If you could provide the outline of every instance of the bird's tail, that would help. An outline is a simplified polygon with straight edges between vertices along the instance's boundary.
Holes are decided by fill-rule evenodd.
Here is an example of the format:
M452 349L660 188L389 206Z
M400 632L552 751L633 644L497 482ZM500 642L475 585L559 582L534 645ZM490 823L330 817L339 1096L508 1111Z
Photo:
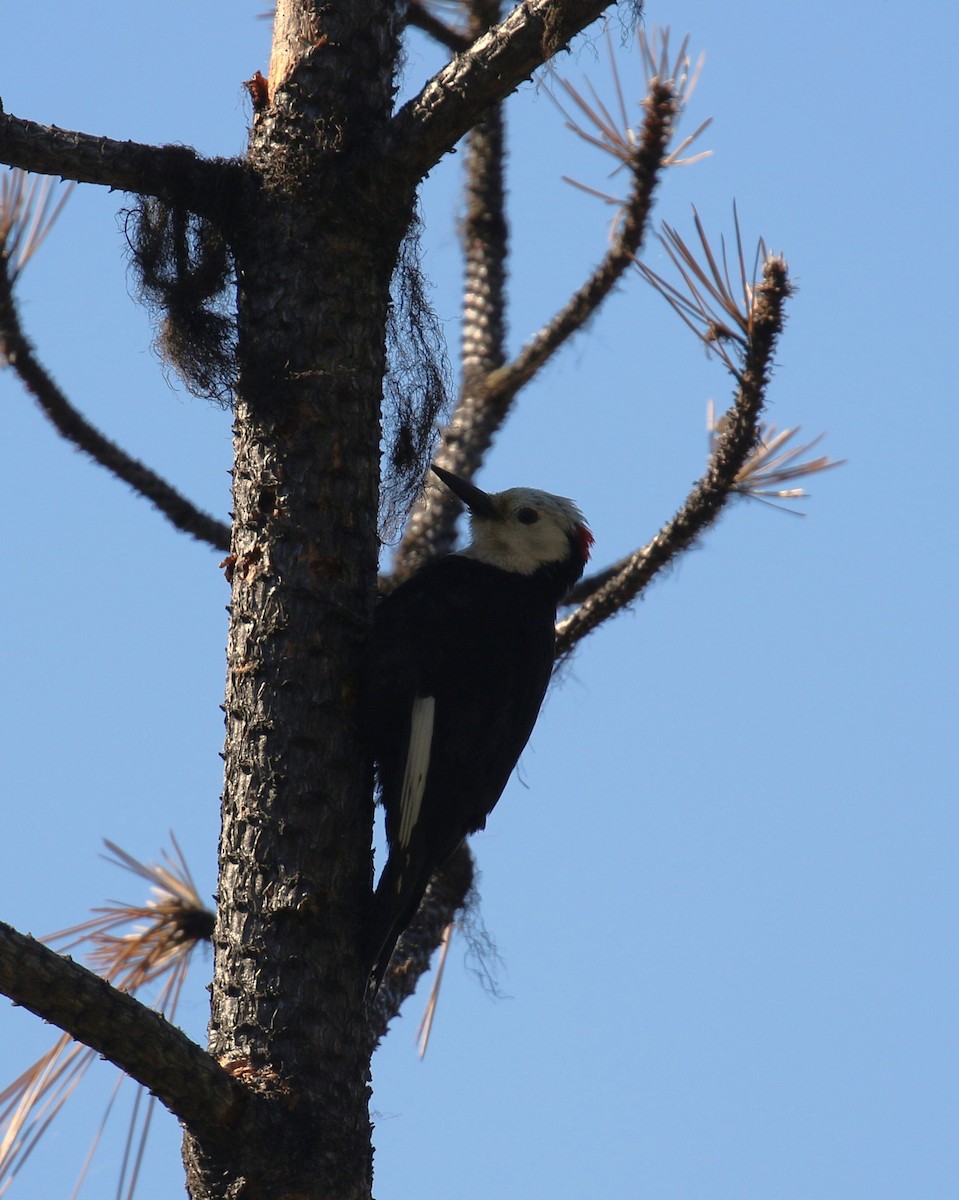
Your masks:
M367 988L367 1002L372 1001L386 973L398 940L415 915L429 881L429 873L424 880L408 858L395 853L390 855L373 897L364 933L364 963L369 964L369 974Z

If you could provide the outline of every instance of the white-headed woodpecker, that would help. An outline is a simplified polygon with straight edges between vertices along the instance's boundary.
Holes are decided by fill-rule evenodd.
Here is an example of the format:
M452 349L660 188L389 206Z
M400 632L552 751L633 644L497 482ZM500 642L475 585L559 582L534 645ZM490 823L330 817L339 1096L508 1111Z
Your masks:
M468 835L483 828L530 736L549 682L554 659L556 605L583 573L594 537L572 501L526 487L490 494L436 466L434 472L470 510L472 541L467 548L430 562L380 601L375 614L368 679L367 716L370 745L385 813L389 855L374 896L366 928L364 953L370 968L370 994L378 988L399 937L413 919L432 876Z

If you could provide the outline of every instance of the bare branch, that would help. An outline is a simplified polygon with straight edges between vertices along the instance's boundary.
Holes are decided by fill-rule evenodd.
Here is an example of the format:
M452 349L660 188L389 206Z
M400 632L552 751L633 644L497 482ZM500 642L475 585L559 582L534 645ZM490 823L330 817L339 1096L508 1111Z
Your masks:
M505 201L505 105L499 104L491 108L483 119L469 132L466 162L466 204L460 234L465 267L462 333L462 368L461 391L465 395L493 370L501 366L505 357L506 313L506 266L509 250L509 233ZM499 13L499 0L469 0L470 30L477 37L493 25Z
M783 485L844 465L845 460L833 460L827 455L801 460L801 456L820 443L825 434L820 434L807 442L786 448L800 430L799 426L779 431L776 426L762 423L758 431L757 442L733 480L730 491L747 499L753 499L791 515L803 517L805 513L774 502L805 499L808 494L803 486L783 488ZM629 556L582 579L564 599L564 606L579 606L628 568L633 556ZM713 406L710 400L708 422L710 456L716 455L719 439L728 426L727 413L716 421Z
M44 413L62 436L149 501L177 528L223 552L229 552L230 530L228 526L198 509L161 477L117 446L92 425L72 406L37 358L32 345L23 332L4 253L0 253L0 363L5 362L13 368Z
M629 148L627 160L633 183L617 218L617 233L603 260L589 278L560 311L520 352L512 362L490 376L486 382L487 397L502 400L512 397L570 337L583 328L612 290L633 259L643 240L660 171L664 163L679 111L677 96L671 84L653 81L646 103L646 114L638 144Z
M566 608L577 607L595 594L608 583L619 575L627 566L633 557L629 555L593 573L584 576L573 588L561 602L561 607Z
M637 141L624 143L623 155L633 182L619 215L615 239L598 267L549 324L535 336L511 363L494 370L465 389L444 434L436 462L456 474L470 479L480 467L496 435L508 415L517 394L554 353L594 315L629 266L644 237L658 176L668 151L680 105L674 85L656 80L651 82L641 133ZM397 557L397 576L402 579L430 556L450 550L459 506L450 503L444 489L428 488L411 518Z
M457 412L471 405L471 396L483 390L486 377L504 364L507 313L506 283L509 237L505 198L505 104L494 105L468 134L465 168L465 212L459 231L464 263L463 314L461 329L461 379ZM393 566L395 583L407 577L429 559L452 549L457 508L435 503L435 496L420 497L411 515ZM469 31L477 39L496 22L500 9L499 0L468 0ZM445 466L446 447L436 457Z
M765 397L776 341L782 328L784 303L791 289L785 262L779 257L766 258L762 281L751 298L748 340L735 401L725 415L723 429L717 440L706 471L679 511L650 542L623 561L575 612L557 624L557 661L563 660L583 637L629 605L659 571L692 543L716 519L735 490L737 476L756 444L759 433L759 416Z
M516 7L504 20L477 39L469 49L456 57L425 85L420 94L409 101L396 115L393 122L393 156L400 169L418 181L468 131L491 105L505 98L538 68L567 45L572 38L609 8L611 0L527 0Z
M41 1018L52 1023L102 1055L155 1094L168 1109L186 1123L205 1128L228 1125L236 1120L245 1095L240 1087L204 1050L146 1006L71 960L58 955L39 942L0 921L0 991Z
M234 205L247 172L238 161L202 158L190 147L173 145L153 146L44 126L0 111L0 162L30 171L155 197L205 215L215 218Z
M412 0L407 9L406 18L408 24L419 29L454 53L459 53L469 48L473 40L466 34L448 25L432 12L427 4L416 0Z

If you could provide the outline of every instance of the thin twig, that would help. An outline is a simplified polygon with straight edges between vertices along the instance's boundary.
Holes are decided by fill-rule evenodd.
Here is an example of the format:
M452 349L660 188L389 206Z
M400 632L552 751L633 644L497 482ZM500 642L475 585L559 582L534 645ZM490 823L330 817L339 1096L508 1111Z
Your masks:
M420 1059L425 1058L437 1009L442 982L456 923L452 920L446 927L443 933L433 982L427 1003L417 1031L417 1045Z
M411 0L406 11L407 24L417 28L454 53L459 53L467 49L472 43L473 39L463 32L445 23L431 11L428 5L417 0Z
M5 258L0 254L0 362L5 360L14 370L27 390L33 395L43 412L63 437L154 505L175 527L219 551L229 552L230 530L226 524L201 511L165 480L107 438L81 415L67 399L39 361L31 344L23 332Z
M680 510L649 543L624 560L621 566L573 613L557 625L557 661L563 660L580 640L631 603L659 571L693 543L704 530L715 521L735 490L736 477L756 445L759 432L759 416L764 402L775 346L783 325L784 303L791 289L785 262L779 257L769 257L764 264L762 282L756 289L751 306L750 332L735 398L725 415L723 430L717 440L706 471Z
M632 185L618 215L616 236L602 262L561 311L524 347L513 361L486 379L487 396L496 399L514 395L557 350L589 321L631 263L643 241L659 175L665 160L679 109L672 85L653 82L646 104L646 112L638 144L631 148L629 163Z

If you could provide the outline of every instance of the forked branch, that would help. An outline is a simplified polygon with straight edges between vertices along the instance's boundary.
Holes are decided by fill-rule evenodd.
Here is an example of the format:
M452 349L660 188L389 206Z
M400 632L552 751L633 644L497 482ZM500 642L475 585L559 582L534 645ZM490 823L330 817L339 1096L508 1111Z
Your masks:
M445 66L397 114L393 122L393 157L397 167L412 184L422 178L465 134L492 104L505 98L544 63L565 47L572 38L609 8L612 0L527 0Z

